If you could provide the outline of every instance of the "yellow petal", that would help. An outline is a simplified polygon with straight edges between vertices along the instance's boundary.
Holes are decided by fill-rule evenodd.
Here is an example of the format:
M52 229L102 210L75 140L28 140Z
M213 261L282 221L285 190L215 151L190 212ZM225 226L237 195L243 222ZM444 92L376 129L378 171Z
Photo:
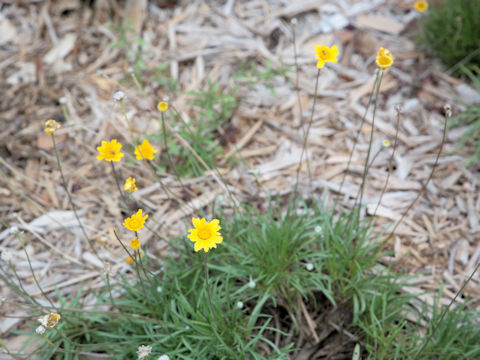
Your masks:
M198 218L192 218L192 222L194 226L194 227L198 227L200 224L200 219Z

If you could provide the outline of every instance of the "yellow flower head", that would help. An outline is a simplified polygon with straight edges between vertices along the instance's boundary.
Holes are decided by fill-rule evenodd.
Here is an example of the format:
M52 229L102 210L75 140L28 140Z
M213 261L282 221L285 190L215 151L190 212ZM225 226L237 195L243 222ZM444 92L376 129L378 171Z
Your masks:
M337 57L339 53L337 45L334 45L330 48L324 45L315 45L315 50L316 54L315 57L318 62L317 63L317 68L321 69L322 68L323 68L326 62L330 62L337 63L338 61Z
M135 148L135 151L136 159L139 160L145 159L152 160L154 159L155 155L154 155L157 151L152 146L149 142L149 141L145 139L142 143L142 144Z
M61 127L61 125L56 122L56 121L52 119L45 121L45 133L49 134L53 134L57 129Z
M137 213L132 215L132 216L124 220L123 225L128 229L132 231L137 231L143 228L144 226L145 221L148 217L149 215L142 216L143 209L139 209Z
M142 259L144 258L145 254L141 249L136 253L135 253L133 258L130 256L129 256L125 259L125 263L129 265L130 265L134 262L134 258L138 257L137 256Z
M421 0L414 2L414 7L416 11L421 12L425 12L428 8L429 5L427 1L419 1Z
M130 245L131 249L135 251L136 250L140 247L141 244L138 238L136 236L134 239L130 241Z
M382 143L382 146L386 148L390 147L390 142L388 140L384 140Z
M159 111L164 112L168 110L168 103L164 101L158 103L157 108Z
M49 313L51 314L46 315L42 318L39 320L42 325L47 328L53 328L56 326L59 321L61 317L59 314L53 313Z
M132 191L137 191L138 189L136 186L135 181L136 183L136 179L132 177L128 177L125 182L124 186L124 190L127 191L134 192Z
M207 252L212 248L216 248L216 245L222 243L223 239L219 231L221 228L219 225L219 219L214 219L207 223L205 218L200 219L196 218L192 218L192 221L195 228L189 230L190 234L189 233L188 238L193 242L195 242L194 247L195 253L202 249Z
M124 155L121 151L120 151L122 147L121 143L120 143L116 141L118 140L114 139L110 141L112 142L103 141L101 146L96 148L98 149L99 154L97 157L98 160L112 161L119 162Z
M388 68L393 65L394 60L393 56L389 50L382 47L381 47L378 52L378 53L376 57L376 63L380 68L380 69L384 70Z

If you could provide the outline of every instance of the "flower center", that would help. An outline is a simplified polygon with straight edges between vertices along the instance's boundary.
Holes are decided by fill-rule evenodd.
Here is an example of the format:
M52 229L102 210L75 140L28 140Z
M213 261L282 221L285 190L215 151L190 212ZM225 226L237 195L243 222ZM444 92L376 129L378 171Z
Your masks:
M203 240L206 240L210 238L211 236L211 232L209 228L207 227L202 227L198 232L198 237Z
M110 156L111 155L115 155L115 151L113 149L109 149Z
M327 54L326 50L322 50L323 57L324 56L328 55Z
M386 56L381 56L378 60L380 64L384 65L388 65L391 64L392 61L390 57Z

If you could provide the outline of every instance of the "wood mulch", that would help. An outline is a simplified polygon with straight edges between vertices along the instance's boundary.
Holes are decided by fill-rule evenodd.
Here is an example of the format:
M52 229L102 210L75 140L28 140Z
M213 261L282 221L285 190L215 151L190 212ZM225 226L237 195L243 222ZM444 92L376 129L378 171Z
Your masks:
M161 176L171 191L192 203L184 207L168 198L147 169L127 160L117 166L125 177L135 175L140 189L134 196L148 209L152 226L163 239L185 233L184 219L196 209L223 199L228 208L230 201L220 175L236 199L263 202L266 194L291 194L302 147L303 127L311 116L315 87L314 44L339 44L340 61L321 70L317 100L307 151L312 182L308 181L306 161L302 163L300 191L306 198L335 198L375 79L375 53L381 45L391 50L396 60L383 79L376 115L373 154L379 153L370 169L364 200L367 214L373 213L387 175L392 147L381 150L383 140L394 140L397 103L402 107L398 144L388 187L376 216L378 230L400 219L429 176L441 143L444 104L451 103L455 114L466 108L460 101L479 97L471 87L443 72L440 65L417 50L412 40L419 15L410 9L413 1L345 0L337 2L317 0L187 1L94 1L92 5L79 0L44 1L3 1L0 7L0 82L3 90L0 99L0 250L9 250L26 291L44 301L31 275L26 256L14 232L20 230L33 267L45 292L52 294L55 288L66 295L88 280L86 290L103 286L99 271L108 260L117 274L127 272L124 252L113 235L114 228L122 239L129 239L121 224L123 217L109 164L95 160L100 141L116 138L127 144L129 131L121 108L111 97L117 89L126 92L125 106L136 136L160 133L156 103L166 96L186 121L194 121L196 111L188 92L206 88L207 79L225 89L236 87L240 103L229 123L223 157L218 159L219 173L207 170L203 176L183 180L190 190L187 196L172 174ZM449 128L439 164L427 189L395 233L389 245L394 251L394 258L408 273L417 275L408 291L435 293L445 283L442 304L447 304L480 259L480 204L478 166L464 167L474 148L455 149L464 128ZM361 132L340 197L343 208L352 208L360 184L372 120L370 111ZM64 124L55 136L69 188L90 238L100 250L97 258L87 246L65 195L49 136L43 133L43 122L51 117ZM2 285L0 295L7 300L1 307L0 333L14 350L25 337L7 334L22 326L28 308L19 305L11 291ZM177 92L150 80L141 91L130 80L128 59L144 50L145 78L153 78L154 68L164 63L163 79L177 81ZM294 66L293 26L295 29L299 68L298 79L300 107L295 89L296 73L291 71L264 80L233 77L241 70L253 66L259 71L290 69ZM128 19L134 31L126 36L132 44L128 51L108 45L120 39L115 27ZM167 243L148 230L139 233L154 255L160 258ZM468 296L471 307L477 307L480 296L480 279L477 273L457 302ZM66 97L70 120L65 124L59 98ZM244 160L235 166L226 161L230 154ZM432 306L434 296L426 293L420 298ZM137 44L140 37L147 45ZM184 144L178 134L175 141Z

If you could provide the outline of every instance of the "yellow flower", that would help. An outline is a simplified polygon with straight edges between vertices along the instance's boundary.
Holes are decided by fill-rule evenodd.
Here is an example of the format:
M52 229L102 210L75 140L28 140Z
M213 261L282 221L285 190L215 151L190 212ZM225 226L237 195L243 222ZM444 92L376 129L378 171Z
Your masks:
M137 213L132 215L132 216L124 220L123 225L128 229L132 231L137 231L143 228L144 226L145 221L148 217L149 215L148 214L143 217L142 214L143 210L139 209Z
M139 240L136 236L134 239L130 241L130 246L132 249L133 250L137 250L140 246L141 245Z
M121 159L124 155L120 150L122 147L121 143L120 143L116 141L118 140L114 139L110 141L112 142L103 141L101 146L96 148L98 149L99 154L96 159L108 161L113 161L117 162L121 160Z
M149 142L149 141L145 139L142 144L135 148L135 153L137 161L138 160L146 159L150 160L153 160L155 156L154 155L157 151L152 146Z
M382 47L381 47L378 52L378 53L376 57L376 63L380 68L380 69L384 70L388 68L393 64L394 60L393 56L389 50Z
M202 249L207 252L212 248L216 248L216 244L222 243L223 239L219 231L221 228L219 225L219 219L214 219L207 223L205 218L200 219L196 218L192 218L192 222L195 228L189 230L190 234L189 233L188 238L193 242L195 242L194 247L195 253Z
M316 57L315 55L317 62L317 68L320 68L319 69L323 68L326 62L330 62L337 63L338 61L337 57L339 53L337 45L334 45L330 48L324 45L315 45Z
M137 191L138 189L135 184L136 180L135 178L130 177L128 178L127 178L124 185L124 189L125 191L129 191L134 192L132 191Z
M61 125L56 122L56 121L52 119L45 121L45 133L49 134L53 134L57 129L61 127Z
M134 262L134 258L135 258L138 256L139 258L143 259L145 255L143 251L141 249L136 253L135 253L133 258L130 256L129 256L125 259L125 263L129 265L130 265Z
M382 143L382 146L386 148L390 147L390 142L388 140L384 140Z
M425 12L428 8L429 5L427 1L417 1L414 3L414 7L416 11L421 12Z
M46 315L42 318L39 320L42 325L47 328L54 328L57 324L61 317L59 314L53 313L49 313L51 314Z
M164 101L158 103L157 108L159 111L164 112L168 110L168 103Z

